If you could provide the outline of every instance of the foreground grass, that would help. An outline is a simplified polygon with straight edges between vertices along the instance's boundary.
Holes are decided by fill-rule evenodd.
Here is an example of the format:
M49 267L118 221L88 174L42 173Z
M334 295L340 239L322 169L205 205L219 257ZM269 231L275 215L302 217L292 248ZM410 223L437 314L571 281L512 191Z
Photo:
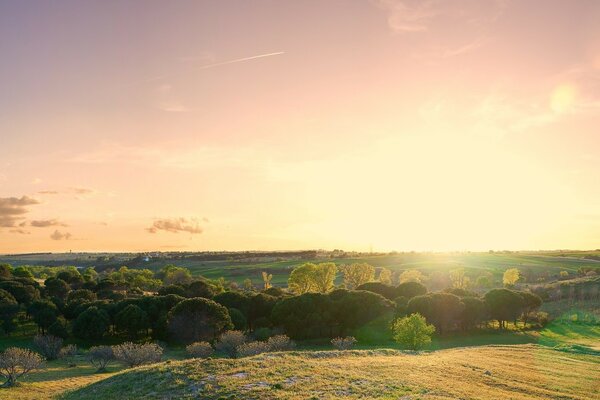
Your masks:
M62 400L109 399L115 397L122 399L178 399L183 398L222 399L352 399L356 398L405 399L451 399L458 398L481 399L545 399L550 398L573 399L597 399L600 388L600 357L566 352L529 344L509 346L488 346L442 350L430 353L412 354L393 350L272 353L239 360L220 359L179 361L138 368L119 373L109 378L63 395Z

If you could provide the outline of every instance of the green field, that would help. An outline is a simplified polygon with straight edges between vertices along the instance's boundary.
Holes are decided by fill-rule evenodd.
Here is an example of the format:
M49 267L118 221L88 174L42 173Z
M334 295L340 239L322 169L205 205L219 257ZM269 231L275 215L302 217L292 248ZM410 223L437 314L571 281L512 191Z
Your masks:
M134 268L146 268L156 271L169 263L188 268L195 277L200 275L212 279L224 278L230 281L241 283L248 277L257 285L261 282L261 272L266 271L273 274L273 284L278 285L285 285L290 272L294 267L307 261L314 262L334 262L339 265L360 262L365 262L377 267L386 267L393 271L402 271L408 269L418 269L425 273L436 271L445 271L456 268L465 268L468 274L476 276L489 271L498 280L506 269L516 267L523 271L543 271L551 275L557 275L562 269L574 275L580 267L600 269L600 261L588 257L600 257L600 251L563 253L559 252L486 253L406 253L375 255L366 254L341 258L331 257L330 253L318 253L318 258L309 260L289 259L282 257L262 257L258 255L250 255L244 259L209 261L197 260L190 256L171 258L167 257L151 258L149 261L135 264ZM113 268L128 264L135 255L127 254L83 253L85 254L53 254L10 256L0 256L0 263L5 262L14 265L73 265L79 267L98 266L103 264L96 260L99 256L114 257L111 262ZM337 283L341 282L340 275Z

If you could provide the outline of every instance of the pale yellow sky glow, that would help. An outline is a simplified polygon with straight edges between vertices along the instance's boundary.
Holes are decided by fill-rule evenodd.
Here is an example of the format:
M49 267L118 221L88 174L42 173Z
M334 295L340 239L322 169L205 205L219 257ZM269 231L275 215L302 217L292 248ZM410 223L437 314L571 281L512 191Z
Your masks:
M308 249L389 250L587 249L600 247L600 44L600 1L439 1L351 1L254 2L150 1L137 3L59 1L52 4L12 2L0 6L0 253L51 251L248 250Z

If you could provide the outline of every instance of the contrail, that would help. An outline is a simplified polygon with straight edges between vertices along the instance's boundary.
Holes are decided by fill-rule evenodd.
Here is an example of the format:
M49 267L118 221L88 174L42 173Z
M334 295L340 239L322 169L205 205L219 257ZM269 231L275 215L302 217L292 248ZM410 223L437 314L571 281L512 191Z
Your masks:
M224 65L236 63L251 60L267 57L284 54L284 52L272 52L274 53L269 53L253 56L242 58L226 61L202 66L198 69L206 69Z
M203 70L225 65L248 61L268 57L285 54L285 52L273 52L269 53L252 56L230 60L211 64L203 65L195 69L199 70ZM183 74L181 73L177 74L165 75L147 79L145 82L149 82L159 80L170 77Z

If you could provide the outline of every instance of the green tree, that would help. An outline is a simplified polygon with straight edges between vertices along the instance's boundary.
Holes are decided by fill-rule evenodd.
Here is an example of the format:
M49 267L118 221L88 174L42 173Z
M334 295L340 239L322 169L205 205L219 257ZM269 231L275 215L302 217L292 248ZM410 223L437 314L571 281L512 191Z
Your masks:
M392 272L388 269L384 267L381 267L379 271L378 280L380 282L387 285L391 285L392 283Z
M347 288L352 290L365 283L370 282L374 280L375 268L369 264L365 263L354 263L349 265L344 265L341 270L343 274L344 283Z
M399 278L400 284L407 282L411 282L422 283L425 281L426 277L424 274L417 270L406 270L404 271L403 271Z
M395 341L412 350L419 350L430 343L432 334L436 331L434 325L427 324L426 319L418 313L414 313L409 316L398 319L392 324L393 337Z
M172 336L180 342L189 343L206 340L212 340L219 334L225 330L234 328L229 313L225 307L211 300L203 298L192 298L180 302L169 312L169 330Z
M498 321L500 329L505 328L507 321L515 321L522 312L523 308L523 298L518 292L507 289L493 289L484 294L484 300L489 311L490 317Z
M466 276L464 268L459 268L450 271L449 275L452 283L452 288L465 289L470 285L470 279Z
M507 287L514 287L515 284L519 281L520 277L521 277L520 272L517 268L510 268L505 271L503 275L503 284Z
M148 314L136 305L130 304L118 313L115 317L116 326L118 330L126 333L128 337L134 339L138 337L140 332L149 328Z
M110 320L108 315L105 311L93 306L88 308L80 314L78 315L73 324L73 333L75 337L82 339L86 339L99 340L108 332L110 324Z
M19 311L19 305L14 297L8 292L4 290L0 289L0 321L2 329L4 333L9 334L14 331L15 327L14 319Z
M327 263L321 263L317 264L311 274L314 288L316 292L326 293L332 290L334 286L334 281L336 276L337 270L335 263L329 262Z
M28 313L32 316L34 321L37 325L42 334L45 334L49 326L53 324L57 320L58 316L58 310L56 305L52 302L48 300L40 300L34 302L30 305L28 309Z
M24 266L20 266L16 268L15 268L13 272L13 276L18 277L24 278L33 279L34 277L30 270L26 267Z
M268 273L268 272L263 271L262 274L263 285L263 289L266 290L272 287L271 280L272 282L273 275Z
M315 291L314 285L314 281L312 277L313 272L316 268L316 265L312 263L306 263L293 269L288 280L288 286L291 291L296 294L301 294L310 292Z

